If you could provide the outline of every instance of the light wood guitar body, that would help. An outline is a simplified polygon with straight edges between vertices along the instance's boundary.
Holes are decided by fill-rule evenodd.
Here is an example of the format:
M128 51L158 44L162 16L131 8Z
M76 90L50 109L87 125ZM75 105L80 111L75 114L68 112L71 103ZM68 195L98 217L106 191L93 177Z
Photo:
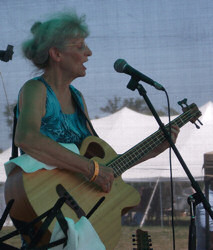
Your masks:
M106 249L113 249L119 240L121 228L121 213L124 208L136 206L140 200L139 194L134 188L127 184L119 177L116 178L113 184L111 192L107 194L101 191L95 184L87 182L83 176L66 171L57 169L49 170L39 170L33 173L28 174L23 172L19 169L17 169L12 172L7 181L5 191L6 202L13 198L15 202L10 214L14 218L20 220L29 222L36 217L51 208L55 203L59 197L56 191L56 186L61 183L85 212L87 214L100 199L103 195L105 199L98 209L93 214L90 218L90 221L106 247ZM98 150L97 154L101 157L92 157L100 163L106 164L117 156L114 150L102 140L96 137L88 137L83 143L80 151L82 156L83 155L91 156L92 153L91 148ZM79 221L75 213L68 205L64 204L62 208L62 211L65 216L71 218L75 221ZM52 232L54 226L53 222L48 229ZM46 235L48 241L49 239L48 235Z

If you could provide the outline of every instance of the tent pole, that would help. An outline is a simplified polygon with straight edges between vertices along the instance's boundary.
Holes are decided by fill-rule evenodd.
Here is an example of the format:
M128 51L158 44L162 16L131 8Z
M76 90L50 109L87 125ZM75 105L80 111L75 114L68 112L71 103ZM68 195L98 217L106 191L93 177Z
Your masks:
M140 228L142 228L143 225L148 214L151 204L152 201L155 193L156 191L157 186L159 182L160 177L159 177L156 183L153 191L148 204L144 215L142 220L140 224Z

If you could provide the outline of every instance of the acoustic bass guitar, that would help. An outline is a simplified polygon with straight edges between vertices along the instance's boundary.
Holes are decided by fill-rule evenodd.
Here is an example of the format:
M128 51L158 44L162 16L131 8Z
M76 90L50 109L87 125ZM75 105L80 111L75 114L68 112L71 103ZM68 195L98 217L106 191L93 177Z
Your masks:
M48 170L42 169L30 174L23 172L20 168L16 167L11 173L7 179L5 186L5 196L7 204L12 199L16 200L10 212L10 216L21 221L29 222L49 209L52 208L59 197L57 190L57 186L61 184L87 215L101 198L103 201L96 211L95 211L89 219L105 246L107 250L114 249L119 239L121 230L121 214L126 212L131 208L137 205L140 201L140 195L133 187L127 184L122 180L121 175L127 170L136 164L140 159L162 143L166 139L160 129L153 134L133 147L123 154L119 155L104 141L99 138L92 136L86 138L83 142L80 149L80 155L99 162L113 168L115 175L115 179L110 193L104 193L93 183L88 182L82 175L59 169ZM171 122L181 127L189 121L194 122L201 114L196 105L192 104L184 109L183 113ZM72 218L76 222L79 218L74 210L64 203L62 210L64 216ZM49 230L45 237L44 242L48 243L54 227L55 221L49 226ZM165 128L169 129L168 123Z

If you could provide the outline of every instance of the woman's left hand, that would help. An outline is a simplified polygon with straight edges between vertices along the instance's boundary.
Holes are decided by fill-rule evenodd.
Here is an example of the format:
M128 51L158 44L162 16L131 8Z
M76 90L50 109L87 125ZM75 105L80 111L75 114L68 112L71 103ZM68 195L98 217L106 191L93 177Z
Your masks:
M171 136L173 143L176 143L177 138L180 131L179 127L176 125L172 125L171 128Z
M170 144L166 139L160 146L155 149L153 153L155 153L154 157L155 156L156 156L164 151L171 146L170 145ZM172 125L171 128L171 138L173 143L175 144L179 133L180 131L179 127L176 125Z

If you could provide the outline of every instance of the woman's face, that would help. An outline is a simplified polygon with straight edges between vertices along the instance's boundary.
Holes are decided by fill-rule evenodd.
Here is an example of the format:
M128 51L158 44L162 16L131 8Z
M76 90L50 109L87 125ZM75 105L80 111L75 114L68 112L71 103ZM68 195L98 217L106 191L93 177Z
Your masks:
M85 43L85 39L83 38L77 38L75 39L70 39L61 53L62 55L62 59L60 63L60 65L63 70L65 74L67 74L74 79L78 77L82 77L86 75L86 68L83 64L88 61L88 57L92 55L91 51Z

